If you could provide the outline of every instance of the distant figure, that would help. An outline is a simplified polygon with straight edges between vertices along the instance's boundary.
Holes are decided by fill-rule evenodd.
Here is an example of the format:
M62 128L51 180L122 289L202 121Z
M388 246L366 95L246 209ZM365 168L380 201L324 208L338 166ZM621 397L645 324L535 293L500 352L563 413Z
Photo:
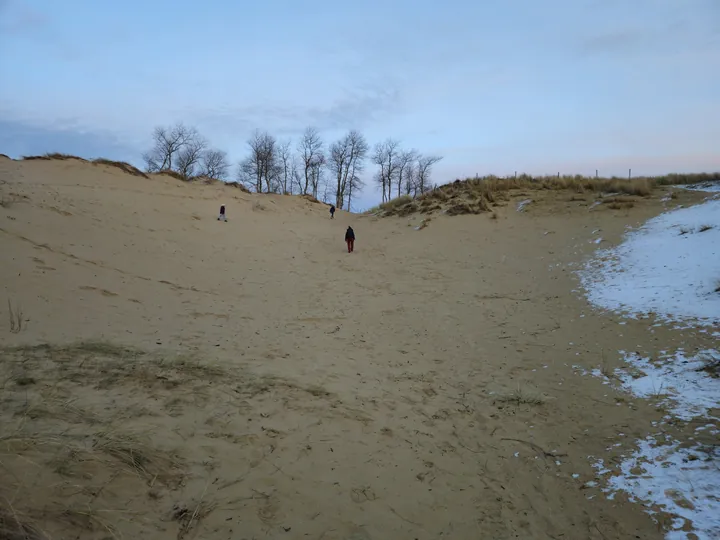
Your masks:
M220 213L218 219L219 220L221 220L227 222L227 219L225 211L226 211L224 203L220 208Z
M348 226L345 236L345 240L347 244L348 248L348 253L354 252L354 248L355 234L352 228L353 227Z
M334 205L331 205L330 207L330 211L331 219L335 218L334 217L335 210L336 210Z

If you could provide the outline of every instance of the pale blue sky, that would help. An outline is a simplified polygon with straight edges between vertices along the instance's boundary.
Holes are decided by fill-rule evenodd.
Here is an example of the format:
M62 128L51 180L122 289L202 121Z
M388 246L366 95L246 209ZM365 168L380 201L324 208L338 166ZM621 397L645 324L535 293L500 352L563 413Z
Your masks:
M266 2L161 0L106 2L83 0L0 0L0 152L11 156L56 151L129 160L139 165L154 125L181 122L194 125L235 162L245 154L245 141L255 128L265 129L281 138L296 138L307 125L315 125L329 140L350 129L360 129L372 144L389 136L423 152L445 156L435 169L434 180L442 182L479 173L512 174L515 170L536 173L628 174L654 174L672 171L720 170L720 0L487 0L483 1L371 0L364 2L270 0ZM362 203L374 202L378 195L367 189Z

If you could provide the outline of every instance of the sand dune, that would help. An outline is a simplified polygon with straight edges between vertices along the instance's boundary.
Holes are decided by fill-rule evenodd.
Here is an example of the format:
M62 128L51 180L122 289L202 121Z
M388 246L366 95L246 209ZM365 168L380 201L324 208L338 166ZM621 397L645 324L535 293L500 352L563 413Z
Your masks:
M595 197L559 192L519 192L489 215L434 216L426 228L416 230L424 216L383 218L339 212L331 222L326 206L296 197L248 194L222 185L187 184L163 175L142 178L112 167L69 160L15 161L0 157L0 276L8 303L6 321L21 309L20 330L1 325L4 384L0 439L0 492L6 530L30 523L51 538L124 538L506 539L660 539L673 518L660 512L654 519L621 493L609 501L594 484L600 477L589 455L616 461L666 413L655 403L622 395L596 378L578 376L574 367L610 370L624 362L619 349L653 355L669 348L710 349L713 337L691 329L679 330L643 316L628 321L594 310L583 297L575 270L598 248L618 244L627 226L636 226L669 207L701 201L703 194L683 189L670 201L662 189L627 210L592 204ZM355 254L347 254L342 235L349 224L357 234ZM229 222L216 221L219 204L226 204ZM676 425L674 435L681 438L693 430Z

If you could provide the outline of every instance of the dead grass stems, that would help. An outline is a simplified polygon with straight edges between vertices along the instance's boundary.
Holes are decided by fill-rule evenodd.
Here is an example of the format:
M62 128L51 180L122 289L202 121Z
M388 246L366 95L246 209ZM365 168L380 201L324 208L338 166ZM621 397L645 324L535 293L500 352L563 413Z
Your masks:
M491 207L508 200L511 195L520 196L529 191L570 191L578 194L613 195L603 201L611 209L629 209L635 206L639 198L650 196L656 187L697 183L720 180L720 173L703 173L699 174L673 174L655 177L640 177L631 179L586 177L578 175L570 176L549 176L537 177L523 174L518 176L503 178L492 176L469 178L437 187L413 199L406 195L386 202L366 213L387 216L403 216L417 211L426 212L433 212L445 209L449 215L473 214L489 211ZM571 199L586 201L585 197L576 196Z
M8 303L9 324L11 333L20 333L25 327L25 322L26 322L22 307L18 304L13 305L12 301L8 298L7 305Z

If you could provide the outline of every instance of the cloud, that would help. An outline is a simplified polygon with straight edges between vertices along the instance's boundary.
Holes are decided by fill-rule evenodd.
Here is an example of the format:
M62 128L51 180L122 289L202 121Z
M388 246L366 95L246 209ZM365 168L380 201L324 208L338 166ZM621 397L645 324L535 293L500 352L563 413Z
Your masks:
M18 35L41 30L50 22L46 15L30 6L21 0L0 0L0 35L5 36Z
M401 112L403 103L401 92L398 88L391 86L386 88L380 87L360 87L351 90L324 106L246 106L242 107L220 106L209 109L189 108L177 112L177 119L196 125L202 130L236 138L240 135L249 135L255 128L267 130L281 137L300 133L308 126L313 126L323 132L353 129L363 129L380 120L384 120Z
M87 158L102 157L127 161L137 163L140 156L140 150L124 144L111 134L100 132L87 132L58 128L32 126L18 122L4 120L0 120L0 152L16 158L26 155L36 155L51 152L65 153Z

